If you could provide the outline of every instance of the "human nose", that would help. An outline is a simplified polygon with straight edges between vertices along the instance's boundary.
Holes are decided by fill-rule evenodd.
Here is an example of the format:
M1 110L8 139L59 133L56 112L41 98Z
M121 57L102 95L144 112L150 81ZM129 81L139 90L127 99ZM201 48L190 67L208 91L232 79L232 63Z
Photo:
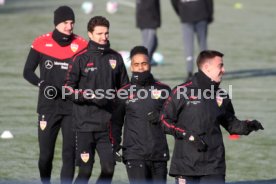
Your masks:
M67 29L72 30L74 26L73 24L67 24Z
M225 72L225 68L223 66L221 70L224 75Z

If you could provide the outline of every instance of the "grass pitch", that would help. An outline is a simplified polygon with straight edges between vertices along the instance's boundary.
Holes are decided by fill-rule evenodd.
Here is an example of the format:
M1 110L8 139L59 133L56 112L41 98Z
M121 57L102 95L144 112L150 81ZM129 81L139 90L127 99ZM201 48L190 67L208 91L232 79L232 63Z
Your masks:
M275 37L276 27L274 20L276 3L272 0L240 0L243 9L234 9L235 2L228 0L215 0L215 22L209 26L208 48L219 50L225 54L224 60L227 73L222 86L226 88L231 84L233 91L233 102L237 116L241 119L258 119L263 123L265 130L255 133L247 137L243 136L238 141L230 141L226 132L224 130L224 140L226 149L227 171L227 181L269 180L275 179L276 167L276 145L275 125L276 114L276 89L275 82L276 70ZM0 131L9 130L13 133L15 139L7 140L0 139L0 182L11 181L18 182L23 181L39 181L39 174L37 166L38 153L36 104L37 100L37 88L31 85L23 79L22 74L23 67L31 44L34 38L42 34L53 30L53 11L60 5L70 5L75 11L76 17L75 32L86 38L86 24L93 15L104 15L111 21L110 38L112 48L119 50L129 50L134 46L142 43L140 32L135 26L135 13L132 7L125 5L120 5L118 13L111 15L106 13L105 8L106 1L100 0L94 0L95 10L92 15L86 15L80 9L82 1L66 0L55 1L51 0L6 0L6 5L0 7L0 38L1 42L0 49ZM158 30L159 42L158 51L164 55L165 59L164 65L152 68L154 76L172 87L183 82L186 75L181 31L179 19L173 11L169 1L161 0L162 10L162 27ZM61 162L61 139L58 138L52 176L53 180L58 181ZM117 164L115 173L114 181L128 183L127 176L123 164ZM97 158L91 180L96 180L99 173L99 164ZM169 136L170 150L173 150L173 139ZM173 178L168 177L169 182L173 182ZM135 0L127 0L132 4ZM269 181L269 183L276 183L275 181Z

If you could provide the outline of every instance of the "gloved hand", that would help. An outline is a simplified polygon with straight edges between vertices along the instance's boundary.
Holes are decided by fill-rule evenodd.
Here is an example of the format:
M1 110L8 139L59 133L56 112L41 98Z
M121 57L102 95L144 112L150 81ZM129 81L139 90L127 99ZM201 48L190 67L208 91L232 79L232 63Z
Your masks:
M256 120L251 120L253 121L248 121L246 122L247 124L248 129L251 131L255 131L260 130L258 129L264 130L264 129L260 122Z
M181 139L188 141L194 145L197 149L200 152L204 152L206 151L208 146L207 145L201 137L197 134L191 131L179 132L181 131L176 131L176 138Z
M112 145L114 158L116 162L122 162L122 156L119 151L121 150L122 146L121 145L115 146L117 145Z
M149 123L153 124L157 124L159 121L159 113L156 111L152 111L148 113L147 116Z

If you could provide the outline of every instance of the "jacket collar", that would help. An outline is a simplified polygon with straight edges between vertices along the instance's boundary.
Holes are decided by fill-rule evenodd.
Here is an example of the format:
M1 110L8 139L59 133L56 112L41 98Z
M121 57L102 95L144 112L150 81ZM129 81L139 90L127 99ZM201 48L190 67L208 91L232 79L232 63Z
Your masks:
M213 81L205 74L200 69L194 76L192 80L193 82L197 83L199 88L203 90L208 89L212 89L212 87L213 85L213 89L216 91L218 90L220 83L218 83L214 81Z
M101 44L99 44L91 40L90 40L88 44L88 50L96 51L97 52L103 53L109 50L110 50L110 44L109 40L108 43L103 45Z

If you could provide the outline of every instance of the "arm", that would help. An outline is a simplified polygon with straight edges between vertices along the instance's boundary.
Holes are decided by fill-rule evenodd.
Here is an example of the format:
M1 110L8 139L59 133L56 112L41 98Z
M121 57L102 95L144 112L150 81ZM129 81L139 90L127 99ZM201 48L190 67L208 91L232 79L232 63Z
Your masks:
M231 134L247 135L251 133L252 131L256 131L260 129L263 129L262 125L257 121L256 120L250 121L247 120L243 121L240 120L236 118L233 106L230 100L231 99L227 99L229 100L226 106L226 112L223 118L222 117L222 121L221 125Z
M35 71L37 67L39 64L41 57L40 53L32 48L31 49L28 55L24 68L23 72L23 76L27 81L36 86L41 82L40 78L35 74Z
M121 61L122 65L121 65L119 70L120 70L118 78L116 82L116 86L117 90L121 88L130 82L129 81L129 80L126 68L125 67L123 60L121 56L122 55L119 55L119 58L122 62Z
M68 70L66 76L65 83L63 87L63 94L64 94L66 99L70 100L76 103L80 103L83 101L82 96L83 98L83 93L82 91L77 89L80 78L80 72L81 74L79 58L75 57L76 58L73 58L69 65Z
M176 90L177 89L174 89L169 97L164 104L162 109L160 118L161 122L161 125L165 133L168 134L172 135L177 139L187 141L193 144L199 152L205 151L207 150L207 146L206 144L199 135L194 132L181 128L176 125L178 114L183 110L184 110L186 102L184 98L177 99Z
M165 133L168 134L172 135L176 138L178 138L178 134L179 135L185 132L184 129L182 129L176 126L177 116L182 106L180 103L181 99L176 99L176 95L173 93L176 93L176 89L174 90L173 90L171 94L165 102L161 111L160 117L161 123L161 125Z
M125 105L124 101L119 99L120 98L116 98L114 107L115 107L113 112L112 115L111 123L111 127L112 143L114 148L116 152L119 151L121 146L120 145L122 140L121 135L122 137L122 128L124 124L125 112Z

